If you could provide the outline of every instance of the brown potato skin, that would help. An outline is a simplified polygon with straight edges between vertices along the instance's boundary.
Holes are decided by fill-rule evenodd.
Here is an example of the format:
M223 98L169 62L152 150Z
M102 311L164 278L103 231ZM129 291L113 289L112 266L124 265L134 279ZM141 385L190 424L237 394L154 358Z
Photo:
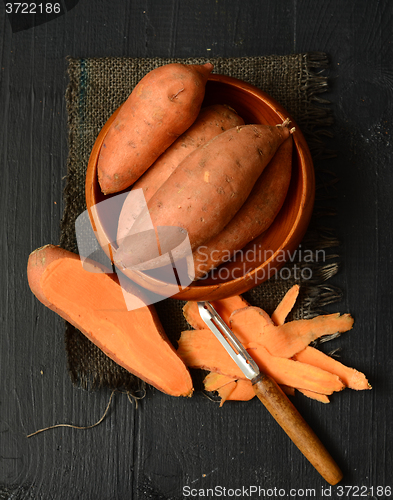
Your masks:
M193 252L193 260L194 268L191 272L196 280L203 278L208 272L233 256L235 252L242 249L245 245L264 232L272 223L284 203L289 187L291 177L293 142L291 135L279 148L268 165L259 177L246 201L233 218L222 231Z
M144 211L135 222L132 228L132 233L144 232L152 222L155 229L161 226L174 226L178 228L179 233L188 233L192 251L220 232L229 222L247 199L256 181L279 147L291 133L286 126L244 125L227 130L193 152L185 158L168 179L158 190L148 203L148 212ZM115 256L115 262L122 266L134 266L155 257L148 244L144 246L140 238L136 244L132 238L125 238ZM165 248L174 248L171 241L163 241L159 243Z
M224 131L239 125L244 124L244 120L233 109L226 105L218 104L202 108L196 120L187 131L178 138L135 183L132 187L131 194L127 196L121 211L118 223L117 239L118 245L122 238L126 236L138 215L141 209L140 205L132 193L135 189L143 189L144 199L148 202L155 193L167 179L184 158L193 151Z
M205 93L206 81L213 67L209 62L204 65L190 65L174 63L156 68L141 79L119 111L106 136L101 149L97 166L98 178L101 189L104 194L114 193L125 189L134 183L154 162L195 120L200 110Z

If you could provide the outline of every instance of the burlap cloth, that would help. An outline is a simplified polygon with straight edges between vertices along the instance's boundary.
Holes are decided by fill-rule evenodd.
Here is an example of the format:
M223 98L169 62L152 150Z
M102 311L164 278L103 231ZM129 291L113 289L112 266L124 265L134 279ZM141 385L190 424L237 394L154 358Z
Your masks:
M328 66L328 59L324 53L308 53L283 56L236 58L197 58L183 59L155 58L151 59L119 58L68 58L68 68L69 82L66 94L68 116L69 144L68 171L64 193L65 208L61 224L61 247L78 253L74 226L76 217L86 209L84 185L86 168L92 147L100 130L115 109L126 99L137 82L148 72L158 66L172 62L201 63L209 61L214 64L214 72L231 76L244 80L267 92L286 108L297 122L306 138L313 156L317 175L324 176L318 168L319 160L330 155L324 146L324 136L329 135L328 128L331 123L331 117L328 105L319 95L327 89L327 79L323 72ZM105 387L123 389L135 394L144 388L143 383L110 360L75 328L66 323L65 341L69 371L72 382L86 388ZM337 262L333 260L314 264L312 279L302 282L302 294L293 313L294 317L309 317L315 314L326 304L337 299L339 295L338 291L324 282L337 271ZM244 295L254 305L261 305L268 313L272 311L289 287L296 281L294 275L289 279L268 281ZM175 343L182 330L189 328L182 315L183 302L172 299L167 299L155 305L159 316L170 339ZM317 231L311 227L303 243L303 248L318 249L334 247L337 243L333 235L320 227ZM316 220L330 210L324 208L320 209L317 203L314 215Z

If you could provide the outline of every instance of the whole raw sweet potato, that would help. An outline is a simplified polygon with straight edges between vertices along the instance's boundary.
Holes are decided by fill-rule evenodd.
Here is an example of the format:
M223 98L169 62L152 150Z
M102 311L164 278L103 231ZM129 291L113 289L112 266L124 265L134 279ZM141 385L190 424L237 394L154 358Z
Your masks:
M159 248L174 249L181 243L187 231L192 251L219 233L229 222L247 199L256 181L279 147L290 134L289 128L285 125L270 126L266 125L244 125L227 130L193 152L184 159L167 180L157 191L148 203L148 209L143 211L132 227L130 235L123 239L115 256L115 263L120 267L132 267L158 257L150 238L143 238L144 232L151 234L147 229L153 227L158 234L160 226L170 226L176 230L160 232Z
M193 252L193 265L194 269L189 272L196 280L202 278L212 269L231 258L235 252L242 249L245 245L265 231L272 223L282 206L286 197L291 177L293 140L290 136L279 148L256 182L247 200L223 230Z
M141 211L141 202L148 202L158 189L167 179L183 159L194 150L207 142L224 131L239 125L244 124L244 120L233 109L226 105L218 104L202 108L196 120L186 132L185 132L174 142L134 184L122 207L118 223L117 239L118 243L126 236L135 220ZM139 196L135 196L135 190L142 189L144 197Z
M118 192L132 185L177 138L193 124L200 110L205 92L205 87L208 76L213 69L213 65L209 63L202 65L190 65L175 63L158 67L141 79L123 105L108 131L101 148L97 166L99 184L104 194Z

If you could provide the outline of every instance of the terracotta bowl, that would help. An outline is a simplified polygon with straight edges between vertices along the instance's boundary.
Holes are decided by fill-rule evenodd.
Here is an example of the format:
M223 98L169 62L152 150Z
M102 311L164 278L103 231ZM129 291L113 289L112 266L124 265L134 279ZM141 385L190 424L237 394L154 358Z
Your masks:
M240 80L226 76L212 74L207 83L204 105L221 103L230 105L242 116L246 123L278 124L288 117L296 129L293 135L294 149L291 183L283 207L268 230L247 245L242 254L245 258L228 262L218 267L209 278L195 282L184 288L179 287L168 272L163 269L162 274L153 276L147 271L134 271L128 276L146 289L157 294L183 300L215 300L246 292L274 275L283 271L283 267L301 241L308 226L313 209L315 189L315 181L313 164L307 144L299 128L286 110L267 94L255 87ZM111 259L116 246L114 242L117 229L117 218L108 220L105 210L99 210L99 203L112 197L104 196L100 189L97 178L97 162L101 146L108 129L116 115L117 110L108 120L101 131L93 147L88 165L86 179L86 201L91 223L101 246Z

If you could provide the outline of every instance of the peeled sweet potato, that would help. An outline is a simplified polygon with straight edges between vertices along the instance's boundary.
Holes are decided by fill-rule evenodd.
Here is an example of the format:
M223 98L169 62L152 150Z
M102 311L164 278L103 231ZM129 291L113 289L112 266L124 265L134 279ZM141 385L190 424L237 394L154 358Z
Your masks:
M233 128L222 133L194 151L184 159L167 180L157 191L147 204L148 210L144 210L132 226L131 234L123 239L115 256L115 263L120 267L131 267L156 258L157 254L151 243L151 239L139 237L152 224L155 230L163 226L170 226L176 230L163 234L159 242L160 248L175 249L184 238L184 233L187 232L192 251L220 232L229 222L247 199L256 181L271 159L280 145L291 135L286 121L285 124L275 126L261 125L246 125ZM175 257L180 258L185 255L179 254Z
M143 294L130 283L126 291L128 304L133 301L134 310L127 310L125 299L115 274L111 274L102 266L93 262L85 262L83 267L79 256L53 245L47 245L32 252L28 260L27 274L30 287L35 296L45 305L77 328L110 358L130 372L165 393L174 396L191 396L193 389L190 374L168 339L153 306L147 306Z
M132 188L123 205L118 222L117 240L118 244L122 238L126 236L135 220L138 216L141 210L140 197L135 197L135 190L142 189L144 197L142 200L148 202L155 193L168 178L181 161L193 151L224 131L239 125L244 124L244 120L233 109L226 105L218 104L202 108L196 120L187 131L182 134L154 163L133 185Z
M244 204L222 231L199 247L193 253L194 279L197 280L207 275L209 271L233 257L235 252L242 249L245 245L265 231L272 223L282 206L286 197L291 177L292 153L292 137L288 137L279 148L256 182L249 196Z
M104 194L118 192L132 185L179 136L193 124L200 110L205 93L205 87L208 76L213 69L213 65L209 63L202 65L189 65L177 63L173 63L156 68L143 77L136 86L122 107L108 131L101 148L97 166L99 184Z

